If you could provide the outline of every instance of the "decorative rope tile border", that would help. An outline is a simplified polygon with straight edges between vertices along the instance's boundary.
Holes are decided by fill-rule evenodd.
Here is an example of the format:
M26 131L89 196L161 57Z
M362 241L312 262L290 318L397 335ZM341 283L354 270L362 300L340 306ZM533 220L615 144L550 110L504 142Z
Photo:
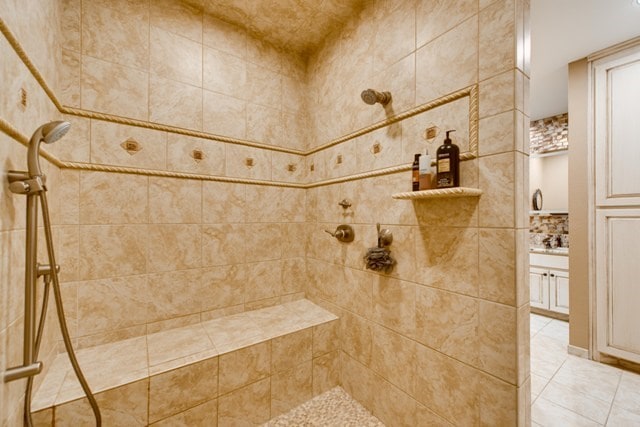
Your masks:
M460 154L460 160L468 160L476 158L478 154L478 85L476 84L426 103L336 139L306 152L222 136L181 128L63 106L57 98L55 94L4 21L0 17L0 31L4 36L55 106L61 113L65 114L179 134L240 145L298 155L305 156L318 152L390 125L465 97L469 97L469 150ZM55 156L42 150L39 154L58 167L68 169L97 171L190 179L295 188L311 188L407 171L411 169L411 164L403 165L306 184L299 184L195 174L145 169L61 161ZM5 120L0 117L0 130L24 145L28 145L29 139Z

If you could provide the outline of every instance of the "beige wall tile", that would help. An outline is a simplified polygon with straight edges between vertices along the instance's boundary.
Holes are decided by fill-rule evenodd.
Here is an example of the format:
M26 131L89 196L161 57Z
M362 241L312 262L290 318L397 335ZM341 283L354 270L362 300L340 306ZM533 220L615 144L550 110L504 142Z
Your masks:
M283 66L282 67L283 56L279 50L267 41L253 37L248 37L247 42L247 59L253 63L258 64L274 72L282 72Z
M270 379L266 378L219 398L218 411L218 426L252 426L261 425L270 419L270 409L271 394Z
M341 325L341 349L350 357L367 366L371 363L373 340L373 325L368 321L358 316L345 311L343 315L340 319Z
M483 191L483 195L479 200L480 225L486 227L511 227L515 226L515 216L516 212L515 199L515 169L514 160L515 158L513 153L504 153L496 155L485 157L479 159L479 181L480 187Z
M77 108L81 107L81 95L80 91L81 85L81 65L82 61L81 54L78 52L66 49L62 49L61 60L59 77L58 82L58 95L60 100L64 105Z
M307 171L305 157L299 155L277 152L272 152L272 179L275 181L297 183L304 183L306 180Z
M151 25L177 34L200 43L202 42L203 26L203 13L202 2L176 2L169 0L161 0L150 3L150 19Z
M200 267L202 263L201 248L201 229L200 225L165 224L161 225L150 225L148 229L148 241L149 245L148 260L148 272L159 272Z
M417 345L416 394L417 400L425 405L439 415L456 425L473 425L479 422L479 400L480 372L464 364L421 345Z
M479 14L479 22L480 26L479 37L479 74L481 80L515 67L517 49L515 49L516 43L515 0L501 0L484 9Z
M480 277L479 296L484 299L510 305L516 305L516 244L514 231L507 229L481 229L480 234Z
M149 179L149 210L151 223L200 223L202 215L202 181L191 180L151 177Z
M515 80L514 71L510 70L480 82L479 89L479 117L482 118L490 116L513 109L516 105L515 100Z
M248 178L263 180L267 180L271 179L271 151L256 148L230 144L227 146L226 167L226 176ZM252 162L252 166L247 164L248 161Z
M513 385L504 382L489 375L483 374L480 383L480 421L481 425L517 425L517 388Z
M216 397L218 393L218 358L215 357L155 376L150 376L149 389L149 422L151 423L183 411Z
M234 224L211 224L202 226L202 256L203 266L208 267L241 263L246 261L247 246L246 243L247 236L245 226Z
M80 226L80 252L83 256L83 260L80 264L79 276L81 280L123 276L146 273L148 234L148 229L146 225L104 225L100 226Z
M282 258L282 226L278 224L262 223L264 224L248 224L244 226L244 238L251 242L251 246L247 248L244 258L244 262L256 262L261 261L276 260Z
M162 170L166 168L166 149L167 133L136 127L120 125L113 123L91 120L91 162L102 164L137 167ZM131 137L143 148L132 156L120 145Z
M377 380L374 373L357 361L353 359L343 351L340 358L342 387L355 399L366 408L371 412L374 404L374 394L376 391Z
M234 54L240 57L245 57L247 50L247 37L245 29L216 18L212 14L205 13L203 18L203 41L204 45L225 51L225 52Z
M82 56L81 108L135 119L148 120L148 73L112 63L107 62L87 56Z
M150 69L151 73L157 76L177 81L195 86L202 87L202 75L203 53L201 44L180 36L152 26L150 30Z
M298 365L290 370L274 373L271 379L271 418L289 411L311 399L313 395L312 390L312 363L309 359L308 361Z
M417 425L421 425L439 427L450 427L454 425L438 415L423 405L417 402L416 409L416 419Z
M271 359L271 370L273 373L292 369L298 365L311 360L312 358L312 328L306 329L279 337L273 339L271 345L272 352ZM311 370L311 364L307 367Z
M147 278L143 276L129 276L125 278L116 278L79 282L77 286L78 335L83 336L122 329L137 325L143 325L147 320L147 306L149 299L147 288ZM122 313L128 313L124 317Z
M477 300L470 297L418 285L417 289L416 312L416 337L421 343L452 357L474 366L478 366L478 337L479 305Z
M474 296L478 296L478 232L476 228L420 227L416 236L416 259L417 281L422 284Z
M379 375L399 388L407 394L414 395L415 391L416 365L416 350L415 343L399 334L383 327L375 325L373 331L372 358L370 368ZM390 394L394 395L397 393L390 390Z
M80 218L81 224L89 225L106 224L147 223L149 219L148 200L148 178L141 175L135 175L86 171L81 171L80 176Z
M333 351L313 359L313 395L316 396L325 392L339 385L340 385L340 367L339 363L340 359L340 351Z
M54 144L47 146L47 151L56 155L59 159L67 161L84 162L89 162L90 156L90 119L77 117L69 115L65 115L64 120L71 123L71 127L61 144Z
M480 366L484 371L496 376L512 384L516 384L517 378L517 321L515 308L485 301L480 301L480 318L479 326L480 346L479 350Z
M525 304L517 310L517 351L518 355L517 380L518 387L524 387L531 375L530 369L531 361L530 337L530 318L529 313L530 309L529 304Z
M252 99L248 91L248 80L247 63L241 58L235 55L230 54L220 50L204 47L203 71L204 69L203 82L204 88L208 90L241 99ZM264 82L268 85L272 82Z
M165 273L154 274L150 274L148 278L148 287L149 297L147 305L147 322L152 322L200 312L201 308L202 287L201 282L201 270L195 269L196 270L173 271Z
M151 75L149 83L149 120L153 122L184 128L198 130L202 130L203 116L202 89L191 85L161 78Z
M169 132L167 146L167 169L174 171L219 176L224 176L225 154L225 144L221 142L170 133ZM194 158L194 152L201 152L202 159Z
M63 0L61 3L61 11L62 15L61 24L61 35L62 39L61 44L63 49L71 50L76 52L80 52L81 48L81 0Z
M273 297L281 295L282 291L282 261L266 261L262 262L246 264L248 278L245 287L245 303L249 302Z
M478 24L476 16L464 22L449 32L420 48L416 54L416 70L429 70L428 73L418 72L416 76L416 103L420 104L434 99L456 90L469 86L477 81L477 60L478 56L477 47ZM456 72L452 74L450 70L454 63Z
M245 204L246 186L241 184L236 184L219 182L203 181L203 223L241 223L245 221Z
M220 367L219 388L221 396L260 379L268 377L271 372L271 342L267 341L262 343L231 352L220 356Z
M393 385L382 379L376 376L375 386L375 390L373 398L374 403L373 410L373 414L387 425L410 426L416 426L416 406L417 402L407 394Z
M282 75L265 67L251 63L248 63L246 67L246 98L252 103L276 109L281 109L282 103Z
M327 353L335 351L340 349L340 338L339 334L340 330L340 320L336 320L313 327L312 331L313 335L313 356L317 357Z
M149 63L149 10L137 10L124 4L124 8L107 8L95 2L83 2L82 9L82 54L124 66L136 68L142 70L147 70Z
M373 132L358 138L356 143L357 171L360 172L379 169L405 163L406 159L402 159L402 127L399 125L392 125Z
M482 156L513 150L516 142L515 125L515 118L517 113L513 111L506 111L506 112L485 118L479 121L479 155Z
M230 266L225 266L206 268L200 271L201 293L198 297L203 311L208 311L216 309L221 309L242 304L244 301L244 289L246 278L246 272L243 265L234 265Z
M388 278L380 275L378 280L374 281L373 290L373 319L378 322L400 333L407 335L415 329L415 309L416 285L412 283Z
M172 427L177 425L184 426L194 426L205 425L213 427L217 427L217 408L218 410L217 399L214 399L178 414L162 420L156 423L152 424L155 427Z
M96 395L96 399L100 408L103 422L108 425L147 426L148 380L134 382ZM95 421L93 413L87 399L83 398L72 402L55 407L55 423L59 425L92 425Z
M478 11L477 1L471 0L456 0L454 1L416 2L416 44L418 48L434 39L469 18Z
M414 2L406 1L399 4L394 11L377 10L375 31L373 43L374 59L374 70L380 70L385 68L399 60L415 50L415 9Z
M246 101L209 91L204 89L203 94L203 130L213 134L242 139L246 138L247 133L246 126L246 122L247 108Z
M250 102L247 105L247 139L265 144L274 145L278 146L283 133L283 126L281 122L281 112L278 107L257 105Z

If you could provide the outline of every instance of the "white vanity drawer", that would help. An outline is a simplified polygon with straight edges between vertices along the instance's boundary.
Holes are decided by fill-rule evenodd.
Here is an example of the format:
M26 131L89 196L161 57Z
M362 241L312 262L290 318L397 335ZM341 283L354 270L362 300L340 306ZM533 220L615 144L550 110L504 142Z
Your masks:
M568 256L564 255L554 255L544 254L530 253L530 266L534 266L552 268L568 270L569 266L568 261L569 261Z

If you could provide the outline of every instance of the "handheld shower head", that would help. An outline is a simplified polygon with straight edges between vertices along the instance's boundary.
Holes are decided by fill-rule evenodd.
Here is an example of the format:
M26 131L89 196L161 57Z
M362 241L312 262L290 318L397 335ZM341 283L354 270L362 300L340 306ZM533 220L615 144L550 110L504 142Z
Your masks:
M61 121L54 121L41 126L35 131L30 140L28 147L27 161L28 165L28 172L31 177L42 176L42 174L39 163L39 148L41 141L49 144L58 140L66 134L71 126L69 122Z

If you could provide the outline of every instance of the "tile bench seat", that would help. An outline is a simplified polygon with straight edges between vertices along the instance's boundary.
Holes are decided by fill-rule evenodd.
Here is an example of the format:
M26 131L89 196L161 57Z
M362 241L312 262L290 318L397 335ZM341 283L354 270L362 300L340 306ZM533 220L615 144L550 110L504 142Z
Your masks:
M79 362L101 408L104 425L210 425L231 425L246 421L252 424L265 422L338 384L338 317L307 300L303 299L281 305L237 314L200 323L76 351ZM56 358L33 399L32 408L36 425L71 425L93 425L93 414L65 354L60 354Z

